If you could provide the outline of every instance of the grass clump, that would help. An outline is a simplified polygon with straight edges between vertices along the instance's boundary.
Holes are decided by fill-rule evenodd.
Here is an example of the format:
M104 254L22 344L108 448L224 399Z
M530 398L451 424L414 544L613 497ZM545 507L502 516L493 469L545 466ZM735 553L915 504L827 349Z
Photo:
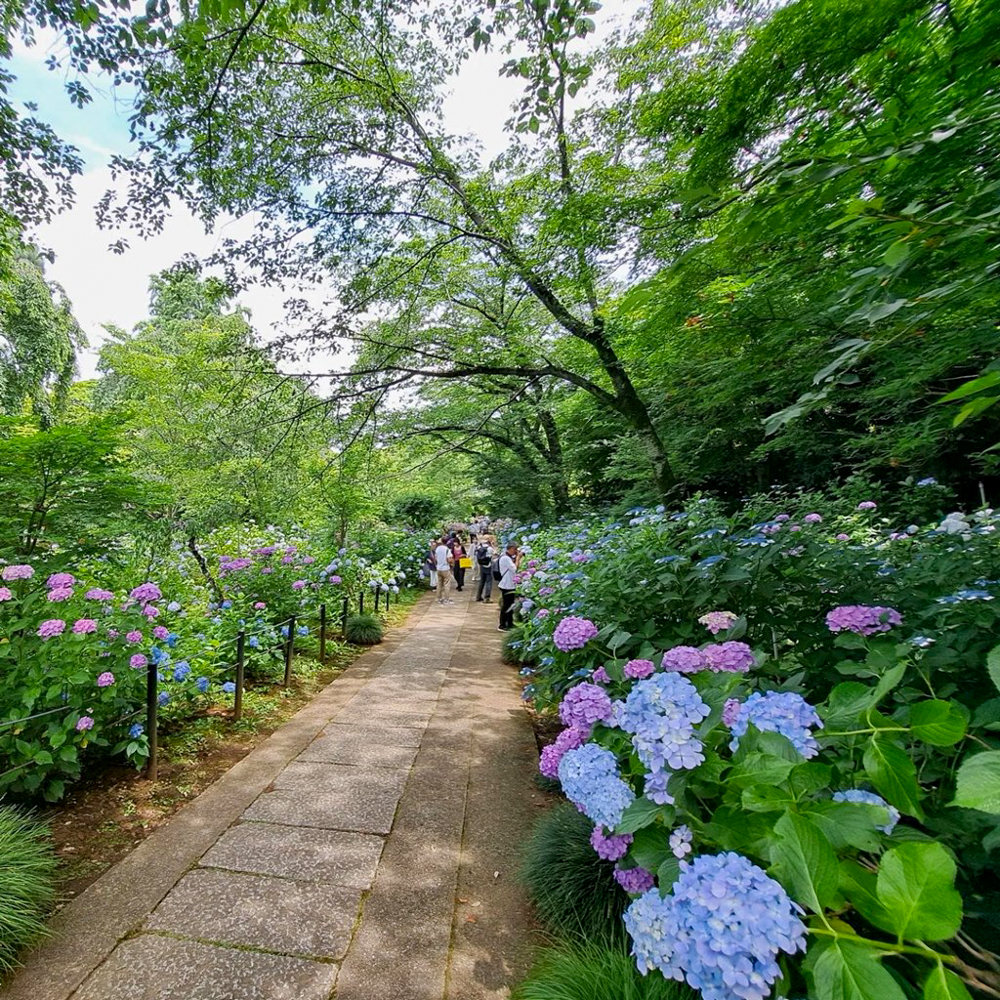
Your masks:
M0 806L0 973L9 973L15 966L18 953L46 933L44 918L54 902L56 859L46 827L34 821L21 811L11 806Z
M501 654L502 661L509 665L518 665L525 661L525 654L524 635L522 629L518 626L514 626L505 634Z
M696 996L688 987L654 972L644 977L637 970L633 959L624 948L592 944L575 946L565 945L544 950L527 979L513 991L512 1000L689 1000Z
M626 936L621 916L630 899L613 878L614 865L599 858L589 841L594 825L571 804L563 803L548 812L538 821L526 846L521 875L539 917L549 930L561 937L578 941L621 943Z
M348 641L356 645L375 645L382 641L384 633L384 627L381 619L377 614L366 613L353 615L347 618L345 629L345 636Z

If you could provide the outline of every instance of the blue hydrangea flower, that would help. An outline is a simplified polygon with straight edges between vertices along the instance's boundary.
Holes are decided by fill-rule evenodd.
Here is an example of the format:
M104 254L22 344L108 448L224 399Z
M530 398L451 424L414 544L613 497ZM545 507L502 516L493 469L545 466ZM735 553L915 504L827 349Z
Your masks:
M221 685L222 691L228 694L235 692L236 687L235 683L231 681L227 681Z
M777 958L780 953L792 954L805 948L806 929L800 917L801 909L790 899L781 885L744 857L728 851L718 855L705 855L681 864L681 872L670 895L663 899L658 889L649 890L631 904L623 916L637 966L643 974L656 969L669 979L682 980L701 993L703 1000L765 1000L781 973Z
M309 635L309 630L308 626L302 625L296 627L297 635L305 637Z
M252 648L259 648L260 643L259 637L255 635L250 635L246 641L248 646Z
M760 732L776 732L788 738L803 757L808 759L819 753L819 745L812 733L811 727L822 728L822 722L816 710L799 695L793 692L754 692L740 705L731 729L734 737L730 743L730 750L737 751L739 744L739 738L747 732L748 726L752 723Z
M136 739L142 736L144 732L144 726L137 723L131 726L129 730L129 737L132 739Z
M171 612L175 613L181 610L181 604L176 601L171 601L167 606L167 610Z
M209 688L209 681L207 677L201 676L195 682L197 689L202 693L206 693Z
M625 731L633 734L633 745L641 761L652 771L672 770L692 768L703 762L702 743L695 735L695 726L708 716L710 711L693 684L679 673L668 672L655 674L635 685L624 702L615 702L613 721Z
M850 789L833 793L832 800L838 802L851 802L874 805L887 810L888 821L885 825L878 827L887 835L891 835L900 818L900 812L875 793L859 789Z
M161 691L158 695L157 701L159 706L163 707L170 703L171 698L170 694L166 691Z
M656 772L648 772L644 779L644 796L658 805L673 805L675 800L667 791L667 785L672 772L664 770Z
M566 752L560 762L558 773L564 794L595 823L613 829L618 825L625 810L635 798L634 791L619 777L616 756L609 750L592 742Z
M191 673L191 668L186 661L180 661L176 666L173 673L173 679L179 682L185 680L187 676Z
M914 646L920 648L927 648L934 644L936 640L932 637L923 635L915 635L908 641Z

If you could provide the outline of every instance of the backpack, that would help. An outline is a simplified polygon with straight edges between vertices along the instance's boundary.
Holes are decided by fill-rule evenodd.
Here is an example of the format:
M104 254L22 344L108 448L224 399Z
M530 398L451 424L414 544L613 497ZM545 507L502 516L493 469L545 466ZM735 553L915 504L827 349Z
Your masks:
M476 558L480 566L489 567L492 563L492 557L490 556L488 546L484 545L480 545L476 551Z
M493 579L498 582L502 580L503 574L499 568L499 564L501 556L499 556L491 563L491 570Z

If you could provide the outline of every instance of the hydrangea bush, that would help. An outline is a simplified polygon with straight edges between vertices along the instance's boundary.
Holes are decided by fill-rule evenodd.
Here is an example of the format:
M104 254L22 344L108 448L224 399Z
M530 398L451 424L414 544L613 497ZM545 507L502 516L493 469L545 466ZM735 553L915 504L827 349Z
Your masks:
M977 982L1000 988L990 955L971 943L981 905L992 889L984 864L1000 841L1000 753L988 728L975 735L972 714L949 690L935 689L923 646L905 640L905 616L889 605L814 607L830 646L853 653L821 700L807 695L796 651L756 647L707 628L702 644L681 643L638 660L592 636L572 654L587 666L561 699L560 715L569 728L542 754L542 773L557 774L566 797L595 825L590 843L633 899L623 916L639 971L685 982L707 1000L755 1000L792 996L821 1000L959 1000ZM608 681L596 685L591 677L598 660Z

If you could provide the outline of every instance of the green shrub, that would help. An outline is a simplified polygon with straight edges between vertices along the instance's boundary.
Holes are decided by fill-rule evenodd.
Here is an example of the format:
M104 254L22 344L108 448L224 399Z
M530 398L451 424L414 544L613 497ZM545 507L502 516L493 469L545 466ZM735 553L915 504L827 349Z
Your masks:
M538 821L526 847L521 875L540 919L552 932L569 939L611 942L622 942L625 933L621 917L629 898L613 878L614 864L600 859L590 843L593 824L571 804L563 803L548 812Z
M526 980L514 990L512 1000L685 1000L697 996L688 987L655 973L644 977L639 973L631 956L622 947L605 947L592 944L584 946L551 948L543 952Z
M0 806L0 973L9 972L15 965L18 952L45 933L44 917L55 898L54 882L56 861L46 828L13 807Z
M349 642L359 645L374 645L382 641L384 632L383 624L380 618L373 613L351 615L347 620L345 630L345 636Z
M509 665L517 665L524 661L524 638L523 631L516 626L505 634L501 655L503 662Z

